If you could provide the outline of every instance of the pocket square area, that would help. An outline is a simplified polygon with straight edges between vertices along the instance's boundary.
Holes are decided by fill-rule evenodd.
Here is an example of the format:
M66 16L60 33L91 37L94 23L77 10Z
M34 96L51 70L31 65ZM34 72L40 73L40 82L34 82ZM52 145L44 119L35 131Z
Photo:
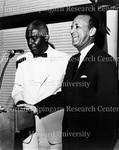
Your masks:
M87 78L87 76L85 75L83 75L79 78Z

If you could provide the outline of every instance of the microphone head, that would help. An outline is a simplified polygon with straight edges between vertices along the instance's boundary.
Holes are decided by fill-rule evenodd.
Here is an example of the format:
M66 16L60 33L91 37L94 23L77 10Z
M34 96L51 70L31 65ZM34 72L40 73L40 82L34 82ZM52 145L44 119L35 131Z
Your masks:
M15 49L11 50L8 50L8 52L13 54L18 53L22 53L23 55L24 51L25 50L19 49Z
M9 50L6 52L14 54L15 53L14 50Z

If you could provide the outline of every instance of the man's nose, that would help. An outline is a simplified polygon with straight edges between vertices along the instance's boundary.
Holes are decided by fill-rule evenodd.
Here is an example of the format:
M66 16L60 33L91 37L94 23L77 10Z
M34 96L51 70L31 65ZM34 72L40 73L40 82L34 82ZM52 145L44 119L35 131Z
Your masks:
M33 38L29 38L29 44L33 44L34 42Z
M70 31L71 35L74 31L75 33L75 28L73 26Z

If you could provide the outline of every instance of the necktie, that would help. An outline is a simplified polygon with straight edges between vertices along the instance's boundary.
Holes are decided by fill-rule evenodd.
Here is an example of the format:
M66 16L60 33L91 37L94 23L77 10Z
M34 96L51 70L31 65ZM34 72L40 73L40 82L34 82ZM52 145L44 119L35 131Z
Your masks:
M74 67L73 71L74 69L73 73L73 77L74 77L78 69L78 65L80 60L80 57L81 53L79 53L74 57L74 61L75 65L74 63Z
M42 53L44 54L40 54L34 55L34 58L41 57L47 57L47 53Z

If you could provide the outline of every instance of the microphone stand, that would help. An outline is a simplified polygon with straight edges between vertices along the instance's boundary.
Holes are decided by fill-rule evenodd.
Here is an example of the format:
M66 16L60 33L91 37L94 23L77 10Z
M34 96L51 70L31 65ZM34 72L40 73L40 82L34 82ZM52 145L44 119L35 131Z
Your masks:
M3 68L0 78L0 90L1 88L3 79L5 71L10 60L15 54L14 53L10 53L8 57L8 59ZM6 112L5 108L2 106L0 106L0 114L2 112Z
M15 54L14 53L10 53L8 57L8 59L3 68L0 78L0 90L1 88L3 79L5 71L10 60Z

